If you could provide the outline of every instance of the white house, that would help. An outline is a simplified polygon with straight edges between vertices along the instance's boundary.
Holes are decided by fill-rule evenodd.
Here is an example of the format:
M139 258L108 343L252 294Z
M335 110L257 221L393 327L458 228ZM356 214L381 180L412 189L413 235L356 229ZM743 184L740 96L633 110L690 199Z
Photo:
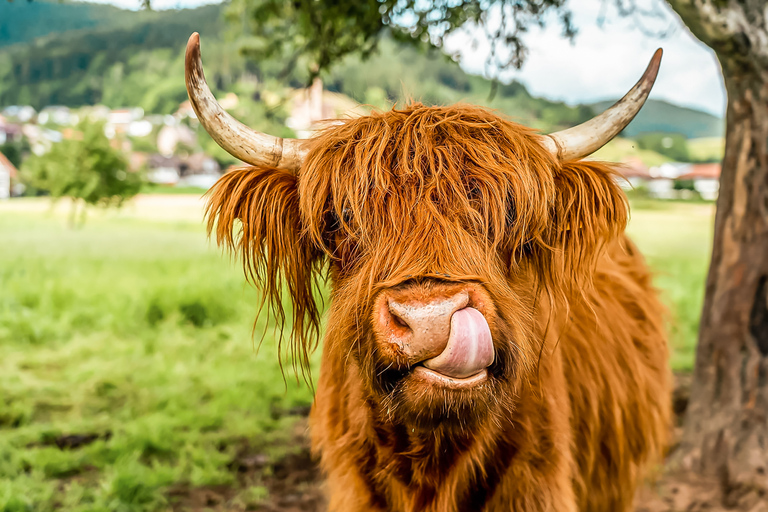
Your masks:
M358 103L344 95L324 90L322 82L319 78L313 81L311 87L295 91L293 95L290 115L286 120L286 125L296 133L298 138L307 138L312 136L316 130L326 126L334 120L349 117L354 117L363 113Z
M185 146L188 148L194 148L197 144L197 138L195 132L185 125L180 124L178 125L167 125L162 128L158 134L157 141L157 146L160 154L168 157L174 155L179 145Z
M11 196L11 179L16 177L18 172L14 165L0 152L0 200L7 199Z
M197 153L184 158L176 156L164 156L160 154L149 156L146 162L147 172L147 178L150 182L162 185L173 185L188 186L206 189L211 187L221 175L221 169L216 160L202 153Z
M688 163L674 162L668 162L651 168L650 171L651 176L655 178L675 179L691 170L692 164Z
M10 141L19 141L22 137L22 126L18 124L13 124L9 123L0 115L0 145Z
M717 199L719 191L719 180L721 172L721 163L710 163L708 164L701 164L693 165L688 173L679 176L677 180L692 180L694 189L698 192L703 199L713 201Z
M639 158L631 158L622 162L618 167L620 175L616 181L624 190L632 190L646 185L652 178L648 168Z
M79 116L73 114L69 108L65 106L47 106L40 111L38 115L38 124L43 125L50 123L62 126L71 126L77 124L79 121Z
M1 112L5 117L12 118L22 123L26 123L31 121L35 116L37 112L33 107L29 106L23 106L16 105L7 107Z
M674 187L674 180L669 178L660 177L651 180L647 182L646 186L648 190L648 193L651 197L661 199L674 199L678 197L677 192Z

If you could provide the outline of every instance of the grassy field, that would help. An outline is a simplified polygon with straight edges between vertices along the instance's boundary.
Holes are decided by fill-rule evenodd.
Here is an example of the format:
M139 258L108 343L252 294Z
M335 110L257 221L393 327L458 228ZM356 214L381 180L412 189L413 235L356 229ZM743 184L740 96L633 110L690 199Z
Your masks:
M708 137L704 138L688 139L688 147L690 155L695 161L721 161L724 155L725 143L725 139L722 137Z
M661 290L663 299L669 310L669 329L671 349L671 367L677 371L690 371L693 367L699 319L703 300L704 288L712 241L714 206L706 203L658 202L645 200L634 205L628 232L639 246L655 273L655 284Z
M287 454L300 448L291 441L297 417L307 412L312 393L288 374L285 382L276 361L275 334L262 322L254 329L266 339L257 354L251 331L257 295L243 281L239 270L206 241L200 219L200 203L192 196L143 196L120 213L92 214L82 230L66 230L63 214L48 212L47 203L37 199L0 203L0 512L65 510L78 511L126 511L179 510L178 499L196 489L229 489L229 510L251 510L267 493L264 480ZM672 365L679 370L691 367L710 239L711 205L645 203L633 213L630 231L658 273L657 282L671 307ZM260 470L243 474L232 462L247 452Z
M644 150L639 148L634 140L621 138L615 138L592 155L592 158L604 161L621 162L630 159L639 159L650 167L657 166L670 161L671 159L651 150Z

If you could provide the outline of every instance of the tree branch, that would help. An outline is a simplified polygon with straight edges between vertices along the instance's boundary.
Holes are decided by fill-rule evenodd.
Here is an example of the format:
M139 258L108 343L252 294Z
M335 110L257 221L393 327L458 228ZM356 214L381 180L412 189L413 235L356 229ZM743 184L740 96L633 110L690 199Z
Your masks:
M679 16L695 37L713 49L718 55L721 65L730 67L728 72L736 74L754 72L768 72L768 11L764 2L753 0L667 0L671 7Z

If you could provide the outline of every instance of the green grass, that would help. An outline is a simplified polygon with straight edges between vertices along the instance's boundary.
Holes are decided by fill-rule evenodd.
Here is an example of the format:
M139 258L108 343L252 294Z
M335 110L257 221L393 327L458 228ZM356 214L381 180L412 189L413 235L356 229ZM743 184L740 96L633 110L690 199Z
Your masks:
M238 269L207 244L201 224L182 220L158 223L136 220L128 216L93 216L81 231L66 230L63 219L34 212L0 212L0 440L0 511L97 510L158 510L168 506L167 487L179 483L195 487L234 483L236 475L226 467L241 446L264 446L263 452L286 450L288 432L295 419L274 412L311 404L311 391L291 379L284 381L277 364L274 334L261 323L255 330L266 335L258 356L250 334L257 296L244 282ZM79 449L61 450L53 441L72 434L96 434L100 439ZM244 496L259 494L244 487Z
M690 371L693 367L696 343L707 269L711 251L714 208L713 204L670 202L645 200L640 203L646 208L633 209L628 232L638 245L655 272L655 284L661 290L663 299L669 310L669 328L671 351L671 367L678 371Z
M279 412L308 406L312 399L310 389L296 382L289 370L285 383L277 365L275 334L261 321L255 330L266 339L257 355L251 331L257 294L244 283L240 271L206 241L196 198L150 196L119 213L91 214L82 230L66 230L62 204L52 215L43 200L25 200L0 203L0 502L0 512L65 510L72 511L141 511L168 510L173 500L170 490L181 487L231 486L238 504L256 503L265 496L258 474L245 483L228 465L245 445L275 461L294 448L288 441L296 416ZM711 206L676 203L635 210L629 230L657 272L657 282L671 308L672 366L678 369L691 368L710 238ZM70 448L57 446L74 434L96 436L92 443Z
M701 138L690 139L687 143L690 156L693 161L710 161L714 162L721 161L724 155L725 141L723 137L705 137Z
M149 183L142 185L141 194L182 195L188 194L191 195L201 196L206 193L206 189L188 186L166 186Z
M607 144L594 153L591 158L603 161L616 162L621 162L633 158L637 158L650 167L657 166L670 161L670 159L652 150L644 150L639 148L634 140L621 138L615 138Z

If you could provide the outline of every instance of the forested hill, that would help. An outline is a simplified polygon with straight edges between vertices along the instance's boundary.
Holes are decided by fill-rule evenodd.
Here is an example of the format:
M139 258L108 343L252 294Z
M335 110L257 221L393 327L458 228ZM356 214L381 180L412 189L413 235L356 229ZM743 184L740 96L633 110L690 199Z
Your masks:
M48 26L56 26L58 30L30 40L25 39L0 49L0 104L29 104L38 109L47 105L77 106L100 103L114 107L141 105L151 112L165 113L187 97L183 81L183 64L179 59L189 35L195 30L217 37L222 25L222 6L216 5L178 11L134 12L94 4L38 2L14 2L9 19L4 18L3 23L10 26L26 22L26 35L44 33ZM27 9L32 9L43 17L33 18ZM77 13L85 13L82 20L72 21ZM91 27L83 28L85 23L92 23Z
M54 33L68 32L74 30L123 24L127 18L124 11L113 6L78 2L47 0L36 0L32 2L23 0L9 1L0 2L0 47L30 41L36 38Z
M209 81L216 92L232 91L258 99L276 95L284 97L286 89L306 86L306 64L298 63L292 68L285 68L289 58L258 62L241 57L239 50L244 42L225 37L224 4L175 11L128 11L105 5L53 0L15 1L0 0L0 105L29 104L38 109L48 105L80 106L99 103L112 107L140 106L148 113L171 114L186 97L183 75L183 55L187 39L193 31L201 32L204 60ZM393 100L401 104L410 99L436 104L465 102L488 106L519 122L544 130L558 129L582 122L603 109L605 104L572 106L535 97L520 83L500 84L494 98L490 97L491 83L482 77L470 75L437 51L424 52L385 38L379 52L366 61L351 57L334 67L323 79L327 89L345 94L360 102L386 108ZM690 137L721 135L722 121L697 111L650 102L630 129L633 133L658 130L683 133Z
M141 106L149 113L171 114L186 97L183 76L183 53L188 36L195 30L201 33L206 73L214 90L260 94L269 89L269 94L306 85L306 65L300 62L292 69L286 69L286 60L259 61L247 60L238 53L241 41L227 41L223 34L226 23L223 19L224 5L214 5L182 11L132 12L90 4L17 2L4 24L26 23L26 35L43 34L51 18L69 10L58 27L61 32L26 40L20 35L15 36L16 45L0 48L0 105L29 104L39 109L47 105L78 106L99 103L112 107ZM366 61L350 57L323 77L328 89L348 95L360 102L384 108L392 101L402 102L412 99L434 104L454 103L462 101L490 106L524 123L544 129L573 125L594 115L589 106L573 107L531 96L522 84L500 85L494 100L489 99L492 84L483 78L469 75L439 52L424 52L386 39L381 46L381 52ZM32 17L26 7L31 5L41 17ZM81 14L79 23L67 23ZM93 11L82 11L84 5Z
M624 131L624 135L628 137L634 137L640 134L654 132L680 133L689 138L723 136L725 125L724 120L705 112L679 106L663 101L652 100L647 103L636 117ZM596 111L601 111L609 107L614 102L610 101L603 101L592 105Z

